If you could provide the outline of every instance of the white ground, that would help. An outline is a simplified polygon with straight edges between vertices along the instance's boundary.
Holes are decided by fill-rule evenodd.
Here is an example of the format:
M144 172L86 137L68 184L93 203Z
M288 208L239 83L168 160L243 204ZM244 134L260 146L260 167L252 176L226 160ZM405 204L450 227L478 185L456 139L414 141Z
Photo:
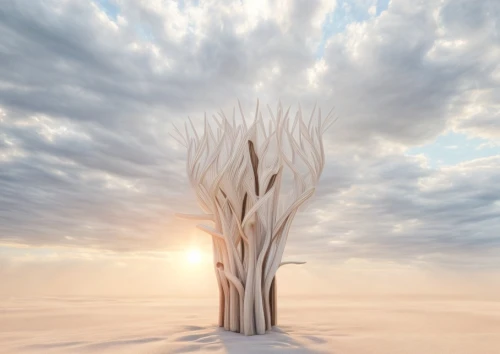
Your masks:
M221 330L215 326L216 310L216 299L112 298L84 298L2 299L0 305L0 353L147 353L151 354L176 353L322 353L349 354L353 353L408 354L477 354L500 354L500 300L483 300L452 297L360 297L333 296L303 299L279 297L279 327L272 333L262 336L247 337Z

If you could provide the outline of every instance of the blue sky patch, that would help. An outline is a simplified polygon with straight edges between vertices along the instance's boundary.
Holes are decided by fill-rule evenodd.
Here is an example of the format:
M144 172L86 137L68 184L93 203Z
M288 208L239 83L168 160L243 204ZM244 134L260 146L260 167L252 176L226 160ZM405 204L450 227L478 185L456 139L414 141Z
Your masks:
M328 13L325 19L322 30L322 39L318 47L316 55L319 60L323 55L326 42L329 38L336 34L344 32L348 24L358 22L363 22L370 19L369 8L360 4L355 1L343 1L338 4L333 12ZM378 0L376 4L376 10L375 15L378 16L388 8L389 0Z
M108 17L114 21L116 21L119 13L119 8L113 1L109 0L95 0L95 3L106 13Z
M464 134L455 133L450 131L437 137L433 142L417 147L409 148L406 153L408 155L423 155L428 159L429 164L432 168L453 165L470 160L498 155L500 155L500 146L489 145L489 140L478 138L471 138Z

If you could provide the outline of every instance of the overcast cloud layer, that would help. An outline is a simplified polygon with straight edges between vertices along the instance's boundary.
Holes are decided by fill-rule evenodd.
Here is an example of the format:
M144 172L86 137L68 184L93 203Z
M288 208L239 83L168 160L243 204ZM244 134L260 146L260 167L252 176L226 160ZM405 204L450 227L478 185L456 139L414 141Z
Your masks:
M339 1L278 1L272 6L260 1L136 1L6 0L0 8L0 243L5 245L60 246L124 251L137 250L151 251L176 249L194 229L194 224L173 219L173 211L189 212L198 210L186 179L184 149L167 135L172 126L190 116L200 122L203 112L213 113L220 107L230 110L238 97L250 113L257 99L275 106L279 98L285 105L300 103L308 111L316 101L326 110L335 105L339 120L327 134L327 164L315 199L293 225L287 255L333 262L351 258L376 259L425 265L438 264L447 267L500 267L500 154L432 169L428 156L407 154L408 149L432 142L437 136L451 132L480 139L491 147L500 145L500 2L468 0L433 1L393 0L387 5L371 0ZM339 25L339 15L350 20Z

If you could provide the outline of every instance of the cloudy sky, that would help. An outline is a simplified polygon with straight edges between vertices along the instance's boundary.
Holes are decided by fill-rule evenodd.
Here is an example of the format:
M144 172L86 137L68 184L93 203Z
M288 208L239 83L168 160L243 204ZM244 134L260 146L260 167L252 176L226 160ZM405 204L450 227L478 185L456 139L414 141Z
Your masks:
M323 0L256 1L78 0L5 0L0 8L0 280L3 292L21 294L38 292L89 293L143 289L147 293L167 293L175 288L213 290L212 269L185 265L185 253L198 248L209 262L210 242L192 222L175 220L173 212L197 212L196 200L186 181L184 149L167 134L190 115L199 124L205 111L211 114L220 108L230 111L239 98L246 112L253 112L257 98L275 107L279 99L296 110L298 102L308 112L316 102L326 110L334 106L339 119L326 135L327 163L314 200L294 222L285 257L309 262L300 269L282 271L284 279L300 276L303 282L321 289L321 278L335 285L362 288L367 279L397 279L402 285L409 274L432 285L429 274L446 274L447 279L486 279L500 270L500 2L493 0Z

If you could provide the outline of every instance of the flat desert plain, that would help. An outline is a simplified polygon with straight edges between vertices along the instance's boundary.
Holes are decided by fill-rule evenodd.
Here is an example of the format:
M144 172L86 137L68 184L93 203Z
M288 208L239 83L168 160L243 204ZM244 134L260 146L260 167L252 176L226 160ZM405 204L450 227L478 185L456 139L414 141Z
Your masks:
M455 296L361 296L334 295L313 297L299 296L279 298L279 326L266 335L249 337L224 331L216 326L217 298L172 298L152 297L134 298L80 297L2 298L0 309L0 353L145 353L152 354L175 353L297 353L370 354L500 354L500 299L485 299Z

